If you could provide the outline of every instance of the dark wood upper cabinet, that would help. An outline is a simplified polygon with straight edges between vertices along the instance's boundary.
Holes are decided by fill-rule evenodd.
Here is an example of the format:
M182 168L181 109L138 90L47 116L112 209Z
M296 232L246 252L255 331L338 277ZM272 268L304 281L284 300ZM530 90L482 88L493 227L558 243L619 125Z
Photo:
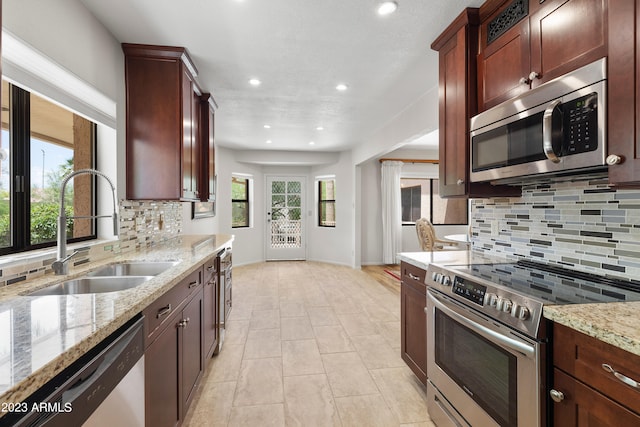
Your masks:
M607 55L608 43L608 0L547 0L541 3L537 1L511 0L496 8L497 1L490 1L481 7L480 50L478 57L478 101L479 111L483 111L564 74L579 68Z
M518 196L522 193L519 187L496 186L486 183L470 183L469 178L469 119L477 113L476 90L476 58L479 17L477 8L468 8L432 43L431 48L439 52L439 192L441 197L479 197Z
M636 187L640 185L640 135L638 129L640 122L640 58L638 51L640 44L637 37L640 30L640 5L639 1L621 0L609 0L609 20L608 93L608 152L612 159L620 162L609 167L609 183L613 185Z
M201 200L205 202L215 202L216 193L215 156L215 113L217 106L211 94L205 93L200 96L200 137L201 143L200 147L201 151L201 177L199 182L201 186L199 191Z
M126 143L127 199L175 200L199 200L198 183L200 176L198 132L199 110L199 89L194 81L197 71L185 48L176 47L122 44L125 56L126 106Z

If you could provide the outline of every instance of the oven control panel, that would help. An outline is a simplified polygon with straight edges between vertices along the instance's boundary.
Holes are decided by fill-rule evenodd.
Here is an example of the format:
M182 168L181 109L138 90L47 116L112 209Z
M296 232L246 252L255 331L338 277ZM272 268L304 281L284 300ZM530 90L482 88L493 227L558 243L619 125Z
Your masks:
M484 305L485 295L486 295L487 287L473 282L474 281L467 280L458 276L454 276L452 288L452 292L465 298L475 303L480 305Z
M430 264L425 279L425 284L447 294L454 296L457 300L513 327L535 335L542 311L542 304L502 284L498 284L457 271L455 265L451 268Z

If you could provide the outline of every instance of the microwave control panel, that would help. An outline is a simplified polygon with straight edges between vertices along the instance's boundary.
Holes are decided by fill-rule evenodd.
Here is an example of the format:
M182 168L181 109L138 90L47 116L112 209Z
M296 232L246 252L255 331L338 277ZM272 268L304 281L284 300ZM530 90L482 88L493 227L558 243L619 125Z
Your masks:
M563 155L569 155L592 151L597 149L598 143L597 131L598 127L597 113L597 95L595 92L579 98L563 103L564 129L564 140Z

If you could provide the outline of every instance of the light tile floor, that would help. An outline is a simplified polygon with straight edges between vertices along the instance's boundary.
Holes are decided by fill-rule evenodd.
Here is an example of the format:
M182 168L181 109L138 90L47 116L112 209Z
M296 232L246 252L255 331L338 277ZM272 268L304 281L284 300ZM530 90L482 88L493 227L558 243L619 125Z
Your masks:
M312 262L271 262L233 268L233 304L222 352L210 361L184 425L193 427L210 426L412 426L434 427L426 410L426 390L400 358L400 305L399 294L388 289L363 272L346 267Z

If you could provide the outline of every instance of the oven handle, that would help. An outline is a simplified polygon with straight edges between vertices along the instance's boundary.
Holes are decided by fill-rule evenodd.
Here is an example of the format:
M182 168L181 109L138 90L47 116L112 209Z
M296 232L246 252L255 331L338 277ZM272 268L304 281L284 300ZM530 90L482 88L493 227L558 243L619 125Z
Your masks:
M439 309L448 316L460 323L466 326L473 331L499 345L509 350L518 352L530 358L534 358L536 350L534 347L494 331L467 318L448 307L444 302L442 302L440 297L428 290L426 298L430 299L434 306ZM428 310L426 307L425 310L428 316Z

